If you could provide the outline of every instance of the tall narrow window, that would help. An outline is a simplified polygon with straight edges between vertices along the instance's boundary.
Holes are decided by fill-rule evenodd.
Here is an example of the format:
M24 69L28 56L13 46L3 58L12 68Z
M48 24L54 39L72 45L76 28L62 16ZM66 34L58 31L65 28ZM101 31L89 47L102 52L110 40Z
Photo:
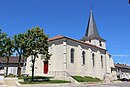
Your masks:
M101 54L101 66L103 69L103 56Z
M83 60L82 58L82 64L85 65L85 51L82 52L82 56Z
M72 63L74 63L74 49L72 48L70 52L70 58L71 56L70 61Z
M92 56L92 60L93 68L95 65L95 57L94 59L95 55L93 52Z

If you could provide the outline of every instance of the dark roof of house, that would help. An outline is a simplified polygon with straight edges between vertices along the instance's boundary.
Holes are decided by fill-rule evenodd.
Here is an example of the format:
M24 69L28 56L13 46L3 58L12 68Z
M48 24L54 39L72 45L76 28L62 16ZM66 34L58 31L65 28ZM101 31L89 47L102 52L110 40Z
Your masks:
M117 63L116 65L115 63L115 67L120 68L124 68L127 69L125 68L130 69L130 66L126 64L121 64Z
M10 58L9 56L9 63L18 63L18 60L19 58L15 56L11 56ZM5 56L5 58L1 57L0 60L1 63L6 63L7 59ZM24 62L22 57L21 59L21 63L23 63Z
M73 39L62 35L58 35L52 38L49 38L48 42L49 40L49 42L61 39L66 38L70 40L72 40L83 44L97 48L102 50L106 50L106 51L108 50L95 46L97 45L91 45L93 44L86 43L82 41Z
M98 32L98 31L95 20L94 21L94 17L92 11L91 9L89 19L86 31L85 36L84 36L79 40L86 41L90 39L97 39L102 41L106 41L105 40L101 38Z

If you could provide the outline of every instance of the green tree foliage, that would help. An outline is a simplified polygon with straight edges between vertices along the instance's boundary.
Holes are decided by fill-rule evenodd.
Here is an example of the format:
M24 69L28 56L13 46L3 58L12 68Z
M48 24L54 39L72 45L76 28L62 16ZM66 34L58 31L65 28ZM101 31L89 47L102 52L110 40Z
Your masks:
M13 42L9 36L8 38L6 33L2 33L0 29L0 56L2 57L6 57L7 58L6 61L7 59L6 64L6 76L8 73L9 61L9 57L13 54L14 50L13 52L14 45Z
M26 34L28 36L26 36L28 39L28 43L27 41L28 48L26 50L28 51L28 55L31 55L32 61L31 59L32 63L32 82L34 78L34 73L35 61L37 57L38 59L38 54L41 54L46 56L46 60L48 60L50 57L51 56L47 53L49 53L48 50L48 37L45 33L44 35L43 29L42 29L38 27L30 29L29 28Z
M21 60L22 56L24 58L26 55L26 59L28 57L26 49L27 47L27 39L25 34L17 34L19 35L14 35L14 46L15 50L17 53L19 58L18 61L18 66L17 75L20 76L21 74Z

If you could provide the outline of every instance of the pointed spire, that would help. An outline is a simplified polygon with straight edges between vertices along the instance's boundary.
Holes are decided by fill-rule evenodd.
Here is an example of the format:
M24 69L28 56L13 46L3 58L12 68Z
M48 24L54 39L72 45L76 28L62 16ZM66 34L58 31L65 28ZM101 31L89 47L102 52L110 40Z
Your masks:
M100 37L97 29L95 21L93 15L92 10L91 8L90 13L88 24L87 29L85 36L89 37L89 36L93 35L97 37Z
M92 9L90 9L90 14L87 27L85 35L81 40L84 41L86 41L92 38L95 38L102 39L99 34L98 31L95 20L94 19L93 12L92 14Z

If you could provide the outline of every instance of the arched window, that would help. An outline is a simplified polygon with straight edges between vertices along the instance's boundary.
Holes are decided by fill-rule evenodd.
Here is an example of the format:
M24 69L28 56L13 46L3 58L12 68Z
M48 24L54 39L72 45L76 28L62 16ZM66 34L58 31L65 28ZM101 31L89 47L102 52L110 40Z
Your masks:
M71 56L70 61L72 63L74 63L74 51L73 47L70 51L70 58Z
M95 54L93 52L92 57L92 62L94 68L95 65Z
M103 69L103 56L101 54L101 66Z
M82 62L84 66L85 64L85 51L83 51L82 54Z

